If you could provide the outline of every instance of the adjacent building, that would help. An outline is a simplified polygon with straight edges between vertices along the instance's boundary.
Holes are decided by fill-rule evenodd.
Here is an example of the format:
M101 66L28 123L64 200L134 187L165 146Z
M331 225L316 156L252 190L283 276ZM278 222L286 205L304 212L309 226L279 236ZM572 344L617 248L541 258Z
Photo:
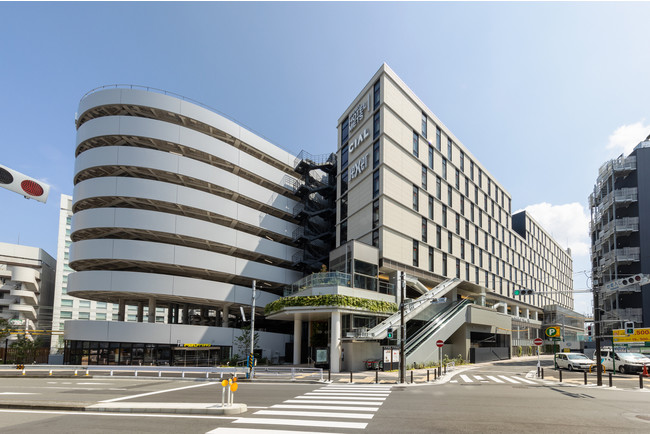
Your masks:
M49 342L52 322L52 312L55 276L56 262L47 252L39 248L5 243L0 243L0 317L8 320L12 329L21 331L9 336L9 344L21 335L33 339L39 335L44 342Z
M622 329L625 322L634 322L636 327L650 327L650 285L642 286L633 279L630 284L619 285L615 282L641 274L650 274L650 135L646 140L638 144L631 153L606 162L600 168L593 192L589 197L591 212L590 230L592 245L591 257L594 286L598 291L599 304L593 308L601 309L602 334L611 336L611 329Z

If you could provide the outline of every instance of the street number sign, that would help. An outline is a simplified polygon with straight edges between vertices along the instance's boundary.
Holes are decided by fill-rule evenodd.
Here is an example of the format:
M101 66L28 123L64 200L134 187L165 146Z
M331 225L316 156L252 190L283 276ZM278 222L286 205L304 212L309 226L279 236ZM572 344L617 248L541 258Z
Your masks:
M543 340L540 338L536 338L533 342L534 344L538 346L543 344Z
M444 343L442 340L437 340L436 342L436 346L440 348L443 347Z

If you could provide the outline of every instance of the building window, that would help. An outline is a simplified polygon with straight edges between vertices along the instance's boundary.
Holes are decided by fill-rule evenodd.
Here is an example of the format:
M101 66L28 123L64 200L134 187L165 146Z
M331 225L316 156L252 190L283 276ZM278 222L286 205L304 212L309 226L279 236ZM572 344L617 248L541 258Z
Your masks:
M465 200L463 196L460 196L460 212L464 217L465 209L464 200Z
M428 148L429 149L428 158L428 164L430 169L433 170L434 168L434 151L432 146L430 144Z
M460 260L458 259L456 259L456 277L460 279Z
M434 271L434 251L433 247L429 247L429 257L428 255L429 261L429 271L432 272Z
M473 182L474 180L474 162L470 160L470 178Z
M465 280L469 281L470 277L470 270L469 263L466 263L465 266L465 272L466 276Z
M413 131L413 154L415 157L419 157L419 137L417 132L415 131Z
M448 185L448 204L451 208L453 205L453 198L452 189L451 185Z
M69 299L62 299L61 302L61 306L64 307L72 307L73 305L73 300Z
M72 312L70 311L61 311L60 314L60 318L63 319L72 319Z
M375 247L379 247L379 234L378 230L374 230L372 234L372 245Z
M465 177L465 196L469 198L469 181L467 177Z
M378 197L380 188L379 185L379 172L377 169L373 174L373 199Z
M455 188L459 190L460 190L460 171L457 169L455 169Z
M464 240L460 240L460 253L461 259L465 260L465 242Z
M439 152L440 150L441 152L441 131L439 127L436 127L436 146Z
M422 232L421 234L422 238L422 242L427 243L427 219L424 217L422 217Z
M443 179L447 179L447 161L444 157L442 160L442 177Z
M413 265L414 267L418 267L419 265L419 243L417 240L413 240Z
M434 201L432 196L430 194L428 197L428 213L429 219L433 220L434 216Z
M90 319L90 313L88 312L79 312L79 314L78 319L82 320L86 320Z
M443 276L447 276L447 254L445 253L443 253L442 258L442 272Z
M441 178L437 176L436 177L436 196L440 201L441 199Z
M448 251L451 255L453 252L453 236L451 232L448 232Z
M96 313L95 315L95 319L97 320L104 321L107 319L107 314L105 313Z
M474 245L470 245L470 251L471 263L474 264L475 264L475 249Z
M422 165L421 170L421 181L422 187L426 192L427 188L427 169L426 165Z
M346 118L343 122L341 128L341 145L345 145L349 137L349 118Z
M340 220L343 220L347 218L348 214L348 206L347 195L345 195L341 197L340 204Z
M341 194L344 194L348 189L348 171L346 168L341 174Z
M379 225L379 202L380 201L376 200L373 203L373 228L377 228Z
M79 303L79 307L82 308L90 308L90 301L88 300L80 300Z
M440 225L436 225L436 248L441 249L441 229Z
M379 107L380 101L380 81L378 80L374 85L373 100L374 104L373 106L373 110L377 109Z
M463 173L464 171L464 156L465 158L464 152L461 151L460 154L460 169Z
M469 242L469 221L465 220L465 237Z
M452 141L449 137L448 139L447 154L448 159L451 161L453 160L452 155L453 142Z
M413 205L413 210L418 211L419 211L419 190L417 186L415 185L413 185L413 202L412 207Z
M380 147L379 140L378 140L374 142L373 147L373 169L377 168L379 164L380 158Z
M445 228L447 227L447 208L444 204L442 207L442 223Z
M482 170L480 169L478 169L478 184L481 189L482 187Z
M422 113L422 135L426 140L427 136L427 116L423 111Z
M373 121L373 140L377 138L379 136L380 132L380 113L379 111L374 114Z
M340 224L340 241L339 245L342 245L346 243L347 241L347 221L345 221Z
M458 213L455 213L455 230L456 234L460 235L460 217Z

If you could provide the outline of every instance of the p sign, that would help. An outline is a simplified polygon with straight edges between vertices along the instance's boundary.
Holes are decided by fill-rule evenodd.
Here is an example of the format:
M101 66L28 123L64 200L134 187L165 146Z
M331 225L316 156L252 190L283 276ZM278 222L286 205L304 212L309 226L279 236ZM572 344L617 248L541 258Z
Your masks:
M560 337L560 327L548 327L545 331L545 335L552 338L559 337Z

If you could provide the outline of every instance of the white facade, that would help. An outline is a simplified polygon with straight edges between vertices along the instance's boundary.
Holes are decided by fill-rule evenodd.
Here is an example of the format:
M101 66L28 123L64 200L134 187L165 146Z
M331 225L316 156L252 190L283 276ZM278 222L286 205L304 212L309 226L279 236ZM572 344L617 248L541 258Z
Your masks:
M292 212L299 199L292 193L299 176L293 169L295 157L212 111L178 97L137 89L112 88L96 91L84 97L79 106L70 254L70 267L76 271L68 276L68 294L99 303L117 303L117 321L148 322L147 330L160 328L160 332L150 333L150 343L177 345L176 332L163 331L182 326L185 343L210 343L227 347L233 344L229 333L218 334L220 342L209 341L201 326L227 328L240 324L240 306L250 315L253 281L257 281L257 307L262 308L281 294L282 287L300 278L302 274L292 269L292 257L299 251L292 243L292 233L297 227ZM76 327L75 340L99 340L102 334ZM167 315L148 315L154 309ZM129 305L133 310L134 318L129 318Z
M24 331L26 337L33 337L31 332L47 337L45 330L51 329L52 307L56 262L50 255L40 248L4 243L0 243L0 317L9 320L11 327ZM16 340L18 335L14 334L9 337L10 341Z

